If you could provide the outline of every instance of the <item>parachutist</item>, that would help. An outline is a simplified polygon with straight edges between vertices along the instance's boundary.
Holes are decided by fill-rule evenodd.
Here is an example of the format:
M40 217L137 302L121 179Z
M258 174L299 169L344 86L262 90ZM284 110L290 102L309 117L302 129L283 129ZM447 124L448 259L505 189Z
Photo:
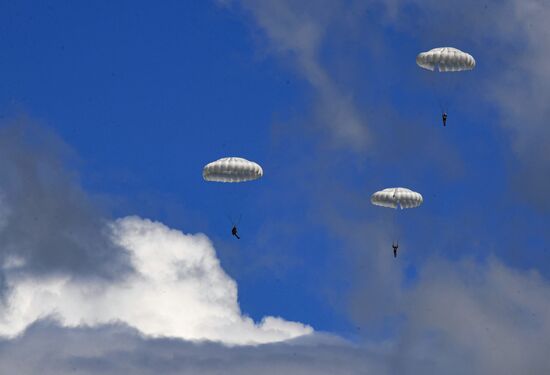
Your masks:
M237 232L237 227L235 226L233 226L232 231L231 230L232 235L236 237L237 239L241 239L240 238Z
M446 125L447 117L447 113L445 112L443 112L442 115L443 126L445 127Z
M394 254L394 258L398 257L397 256L398 245L398 241L397 243L392 243L393 252Z

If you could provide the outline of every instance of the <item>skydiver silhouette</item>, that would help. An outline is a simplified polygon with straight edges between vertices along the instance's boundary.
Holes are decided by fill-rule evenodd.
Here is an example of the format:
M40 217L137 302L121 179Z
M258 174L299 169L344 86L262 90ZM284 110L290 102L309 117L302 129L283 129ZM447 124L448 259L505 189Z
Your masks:
M240 238L237 232L237 227L234 225L231 232L233 236L234 236L238 239L240 239Z
M445 112L443 112L442 115L442 119L444 127L446 126L447 117L447 113Z
M398 257L397 256L398 244L398 240L397 243L392 243L393 252L394 254L394 258Z

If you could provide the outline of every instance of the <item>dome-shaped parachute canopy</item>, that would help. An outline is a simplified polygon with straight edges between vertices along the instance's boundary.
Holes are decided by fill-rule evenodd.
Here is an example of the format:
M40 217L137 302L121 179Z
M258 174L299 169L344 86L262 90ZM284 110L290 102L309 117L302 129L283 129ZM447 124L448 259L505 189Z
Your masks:
M470 70L474 69L476 63L474 58L469 54L452 47L444 47L440 48L435 48L429 51L420 53L417 57L416 60L417 65L425 69L433 71L437 68L441 72L450 72Z
M394 188L387 188L381 191L375 192L371 197L371 203L374 205L396 209L399 205L402 208L414 208L420 206L423 201L422 195L409 189L400 187L396 187Z
M207 164L203 169L203 177L205 181L226 182L242 182L256 180L263 176L263 170L257 163L238 157L226 157Z

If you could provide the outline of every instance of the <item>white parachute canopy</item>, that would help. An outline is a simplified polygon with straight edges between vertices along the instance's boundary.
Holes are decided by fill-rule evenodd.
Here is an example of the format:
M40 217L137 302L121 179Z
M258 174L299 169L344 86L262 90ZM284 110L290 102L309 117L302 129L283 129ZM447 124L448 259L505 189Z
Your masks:
M437 68L441 72L450 72L470 70L474 69L476 63L474 57L467 53L455 48L449 47L444 47L440 48L435 48L429 51L420 53L416 58L417 65L425 69L433 71Z
M203 177L205 181L226 182L242 182L255 180L261 178L263 175L263 171L260 165L254 162L238 157L226 157L207 164L203 169Z
M402 208L414 208L420 206L423 201L422 195L409 189L400 187L396 187L394 188L387 188L381 191L376 191L371 197L371 202L373 205L397 209L398 205Z

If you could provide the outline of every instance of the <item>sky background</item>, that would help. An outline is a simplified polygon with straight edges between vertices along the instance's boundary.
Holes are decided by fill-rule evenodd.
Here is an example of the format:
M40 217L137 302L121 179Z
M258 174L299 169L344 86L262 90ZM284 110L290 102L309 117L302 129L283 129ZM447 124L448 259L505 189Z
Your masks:
M545 124L550 96L549 5L537 0L465 1L458 9L454 2L404 0L380 1L240 1L92 2L0 2L0 260L3 265L0 280L0 370L28 374L44 368L51 373L239 373L405 373L546 373L550 364L544 349L550 347L550 197L549 128ZM265 177L250 184L206 184L201 175L203 165L224 156L239 156L261 163ZM454 46L475 56L475 71L440 75L420 69L415 63L417 53L441 46ZM421 192L425 202L417 209L396 212L370 205L371 193L395 185ZM239 217L240 242L230 236L231 220ZM399 258L392 258L392 240L400 239ZM450 114L446 128L441 127L441 109ZM60 349L52 354L48 343L54 340Z

